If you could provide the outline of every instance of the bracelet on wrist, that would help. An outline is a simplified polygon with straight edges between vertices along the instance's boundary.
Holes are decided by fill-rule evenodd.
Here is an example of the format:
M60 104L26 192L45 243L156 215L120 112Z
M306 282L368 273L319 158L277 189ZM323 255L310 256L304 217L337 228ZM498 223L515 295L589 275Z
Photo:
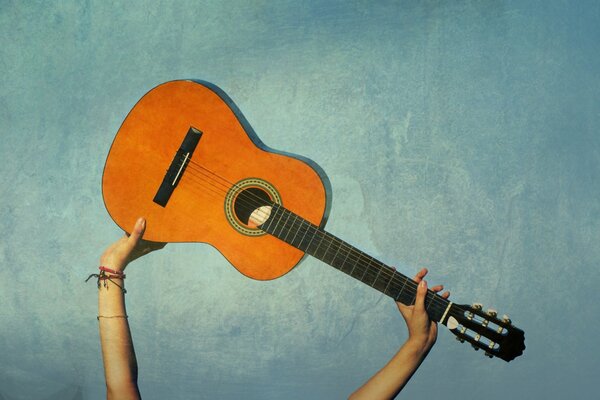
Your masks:
M99 322L100 318L110 319L119 318L128 319L128 317L127 315L123 315L107 316L99 315L98 314L97 319Z
M97 274L93 274L89 275L85 282L89 281L93 277L97 277L97 286L99 290L102 286L101 281L104 281L103 285L108 291L109 285L108 287L107 281L111 282L115 285L120 288L123 294L127 293L126 289L112 279L125 279L126 275L121 271L116 271L104 266L99 266L100 272ZM107 272L111 273L113 275L108 275Z

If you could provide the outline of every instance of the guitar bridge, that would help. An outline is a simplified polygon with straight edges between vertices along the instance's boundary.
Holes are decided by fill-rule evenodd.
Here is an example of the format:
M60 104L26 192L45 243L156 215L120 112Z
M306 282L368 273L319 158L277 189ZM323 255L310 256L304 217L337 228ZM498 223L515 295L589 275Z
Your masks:
M175 188L181 179L197 145L202 135L202 132L193 127L190 127L180 147L171 163L153 200L157 204L165 208Z

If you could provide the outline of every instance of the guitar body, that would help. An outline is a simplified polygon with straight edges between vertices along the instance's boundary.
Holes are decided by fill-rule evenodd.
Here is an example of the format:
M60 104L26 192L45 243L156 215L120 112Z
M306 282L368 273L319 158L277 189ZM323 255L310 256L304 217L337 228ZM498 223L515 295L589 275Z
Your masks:
M182 80L164 83L151 90L138 102L125 119L114 140L106 161L102 184L104 203L111 217L124 231L131 228L139 216L147 219L146 240L164 242L205 242L215 247L243 274L254 279L265 280L277 278L291 270L304 256L304 252L285 243L255 227L243 211L249 200L259 197L280 204L317 226L323 227L329 208L329 184L326 177L314 163L296 156L276 152L264 146L231 100L217 87L208 83ZM194 136L197 141L195 148L179 161L176 156L187 136ZM169 191L168 201L162 205L156 202L161 185ZM175 174L168 179L167 171L170 167Z

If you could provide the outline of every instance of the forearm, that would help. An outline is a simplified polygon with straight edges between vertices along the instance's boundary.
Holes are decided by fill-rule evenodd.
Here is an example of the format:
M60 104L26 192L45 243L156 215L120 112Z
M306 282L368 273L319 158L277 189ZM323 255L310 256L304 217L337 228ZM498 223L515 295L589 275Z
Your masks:
M391 360L380 370L362 386L349 397L350 400L356 400L365 399L369 400L388 399L393 399L403 388L417 369L426 356L432 345L423 342L409 339L403 345Z
M124 287L124 279L112 278L114 282L102 281L99 289L98 300L98 318L101 344L108 399L139 399L140 397L137 385L137 362L127 318L123 291L115 284Z

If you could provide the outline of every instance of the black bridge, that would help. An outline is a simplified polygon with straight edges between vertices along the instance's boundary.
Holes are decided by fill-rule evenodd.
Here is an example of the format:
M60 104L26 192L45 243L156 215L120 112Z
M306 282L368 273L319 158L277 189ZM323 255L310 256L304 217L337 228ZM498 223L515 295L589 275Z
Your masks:
M183 174L202 135L202 132L193 127L190 127L180 147L170 165L156 194L153 201L164 208L169 200L175 188L179 182Z

